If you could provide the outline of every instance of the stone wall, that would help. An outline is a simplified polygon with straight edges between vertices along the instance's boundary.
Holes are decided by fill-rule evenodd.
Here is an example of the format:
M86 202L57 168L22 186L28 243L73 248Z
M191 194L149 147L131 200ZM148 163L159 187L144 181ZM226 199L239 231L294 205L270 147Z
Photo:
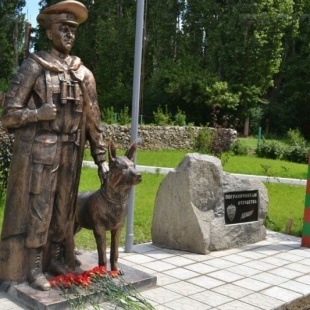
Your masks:
M153 150L170 149L192 149L194 140L201 127L187 126L182 127L178 126L154 126L142 125L138 127L138 138L141 142L138 148L147 150L149 149ZM106 140L113 140L117 147L121 149L126 149L130 141L130 126L112 125L104 125L104 136ZM225 129L229 137L228 141L233 142L237 137L237 131L230 129Z

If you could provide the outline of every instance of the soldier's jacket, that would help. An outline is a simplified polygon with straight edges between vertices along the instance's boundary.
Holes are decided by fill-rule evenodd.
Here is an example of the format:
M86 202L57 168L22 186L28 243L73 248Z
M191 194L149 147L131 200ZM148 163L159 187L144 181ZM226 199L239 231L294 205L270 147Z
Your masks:
M53 160L54 145L58 140L76 143L80 151L79 159L75 166L78 172L81 168L86 138L89 141L92 155L96 163L104 160L106 149L103 141L102 130L100 124L100 112L98 106L95 81L91 72L83 65L78 57L71 56L66 63L55 56L44 52L38 52L29 56L21 65L11 84L6 96L3 114L1 121L8 130L14 133L15 139L7 193L7 200L1 237L5 238L16 234L24 233L26 229L29 194L29 181L32 161L36 160L44 164L50 164ZM57 115L55 121L36 121L31 110L40 108L43 103L54 103L57 108ZM76 193L79 180L76 180Z

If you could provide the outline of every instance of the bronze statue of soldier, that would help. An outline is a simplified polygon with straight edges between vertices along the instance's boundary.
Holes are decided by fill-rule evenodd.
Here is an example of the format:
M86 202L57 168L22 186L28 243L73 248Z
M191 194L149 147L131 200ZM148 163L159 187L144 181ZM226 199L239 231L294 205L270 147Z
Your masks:
M47 37L50 41L50 51L33 53L22 63L9 88L4 105L2 123L15 137L13 156L10 169L4 218L0 247L0 279L12 282L28 281L31 287L41 290L50 290L50 285L44 274L45 271L54 275L65 274L75 269L74 244L73 235L74 227L75 205L83 157L83 153L86 140L90 143L91 153L98 168L99 176L103 184L108 168L105 159L106 148L103 139L94 77L90 71L84 66L79 58L69 54L74 42L77 27L87 19L88 11L81 2L66 0L46 8L38 15L37 20L40 25L46 28Z

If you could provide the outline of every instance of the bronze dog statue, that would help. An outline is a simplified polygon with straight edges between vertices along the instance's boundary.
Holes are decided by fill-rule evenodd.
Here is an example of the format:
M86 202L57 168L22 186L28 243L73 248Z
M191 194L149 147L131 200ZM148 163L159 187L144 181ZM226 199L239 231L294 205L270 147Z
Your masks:
M110 258L111 270L115 271L118 270L119 274L124 274L117 266L119 241L122 229L124 225L127 212L127 204L129 193L131 188L142 181L142 175L135 170L133 160L137 146L136 142L133 142L122 157L116 156L116 149L112 141L110 142L108 150L109 162L109 170L105 182L98 191L79 193L77 198L76 219L76 232L83 228L92 229L96 240L98 255L98 265L107 267L106 244L106 231L111 230L111 247Z

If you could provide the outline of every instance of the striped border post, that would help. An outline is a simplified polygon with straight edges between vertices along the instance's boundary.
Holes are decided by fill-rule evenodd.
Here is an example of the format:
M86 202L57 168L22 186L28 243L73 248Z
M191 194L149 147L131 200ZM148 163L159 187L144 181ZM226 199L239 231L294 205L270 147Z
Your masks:
M308 171L307 176L306 195L305 201L304 220L302 234L302 238L301 245L305 247L310 247L310 151L308 151Z

